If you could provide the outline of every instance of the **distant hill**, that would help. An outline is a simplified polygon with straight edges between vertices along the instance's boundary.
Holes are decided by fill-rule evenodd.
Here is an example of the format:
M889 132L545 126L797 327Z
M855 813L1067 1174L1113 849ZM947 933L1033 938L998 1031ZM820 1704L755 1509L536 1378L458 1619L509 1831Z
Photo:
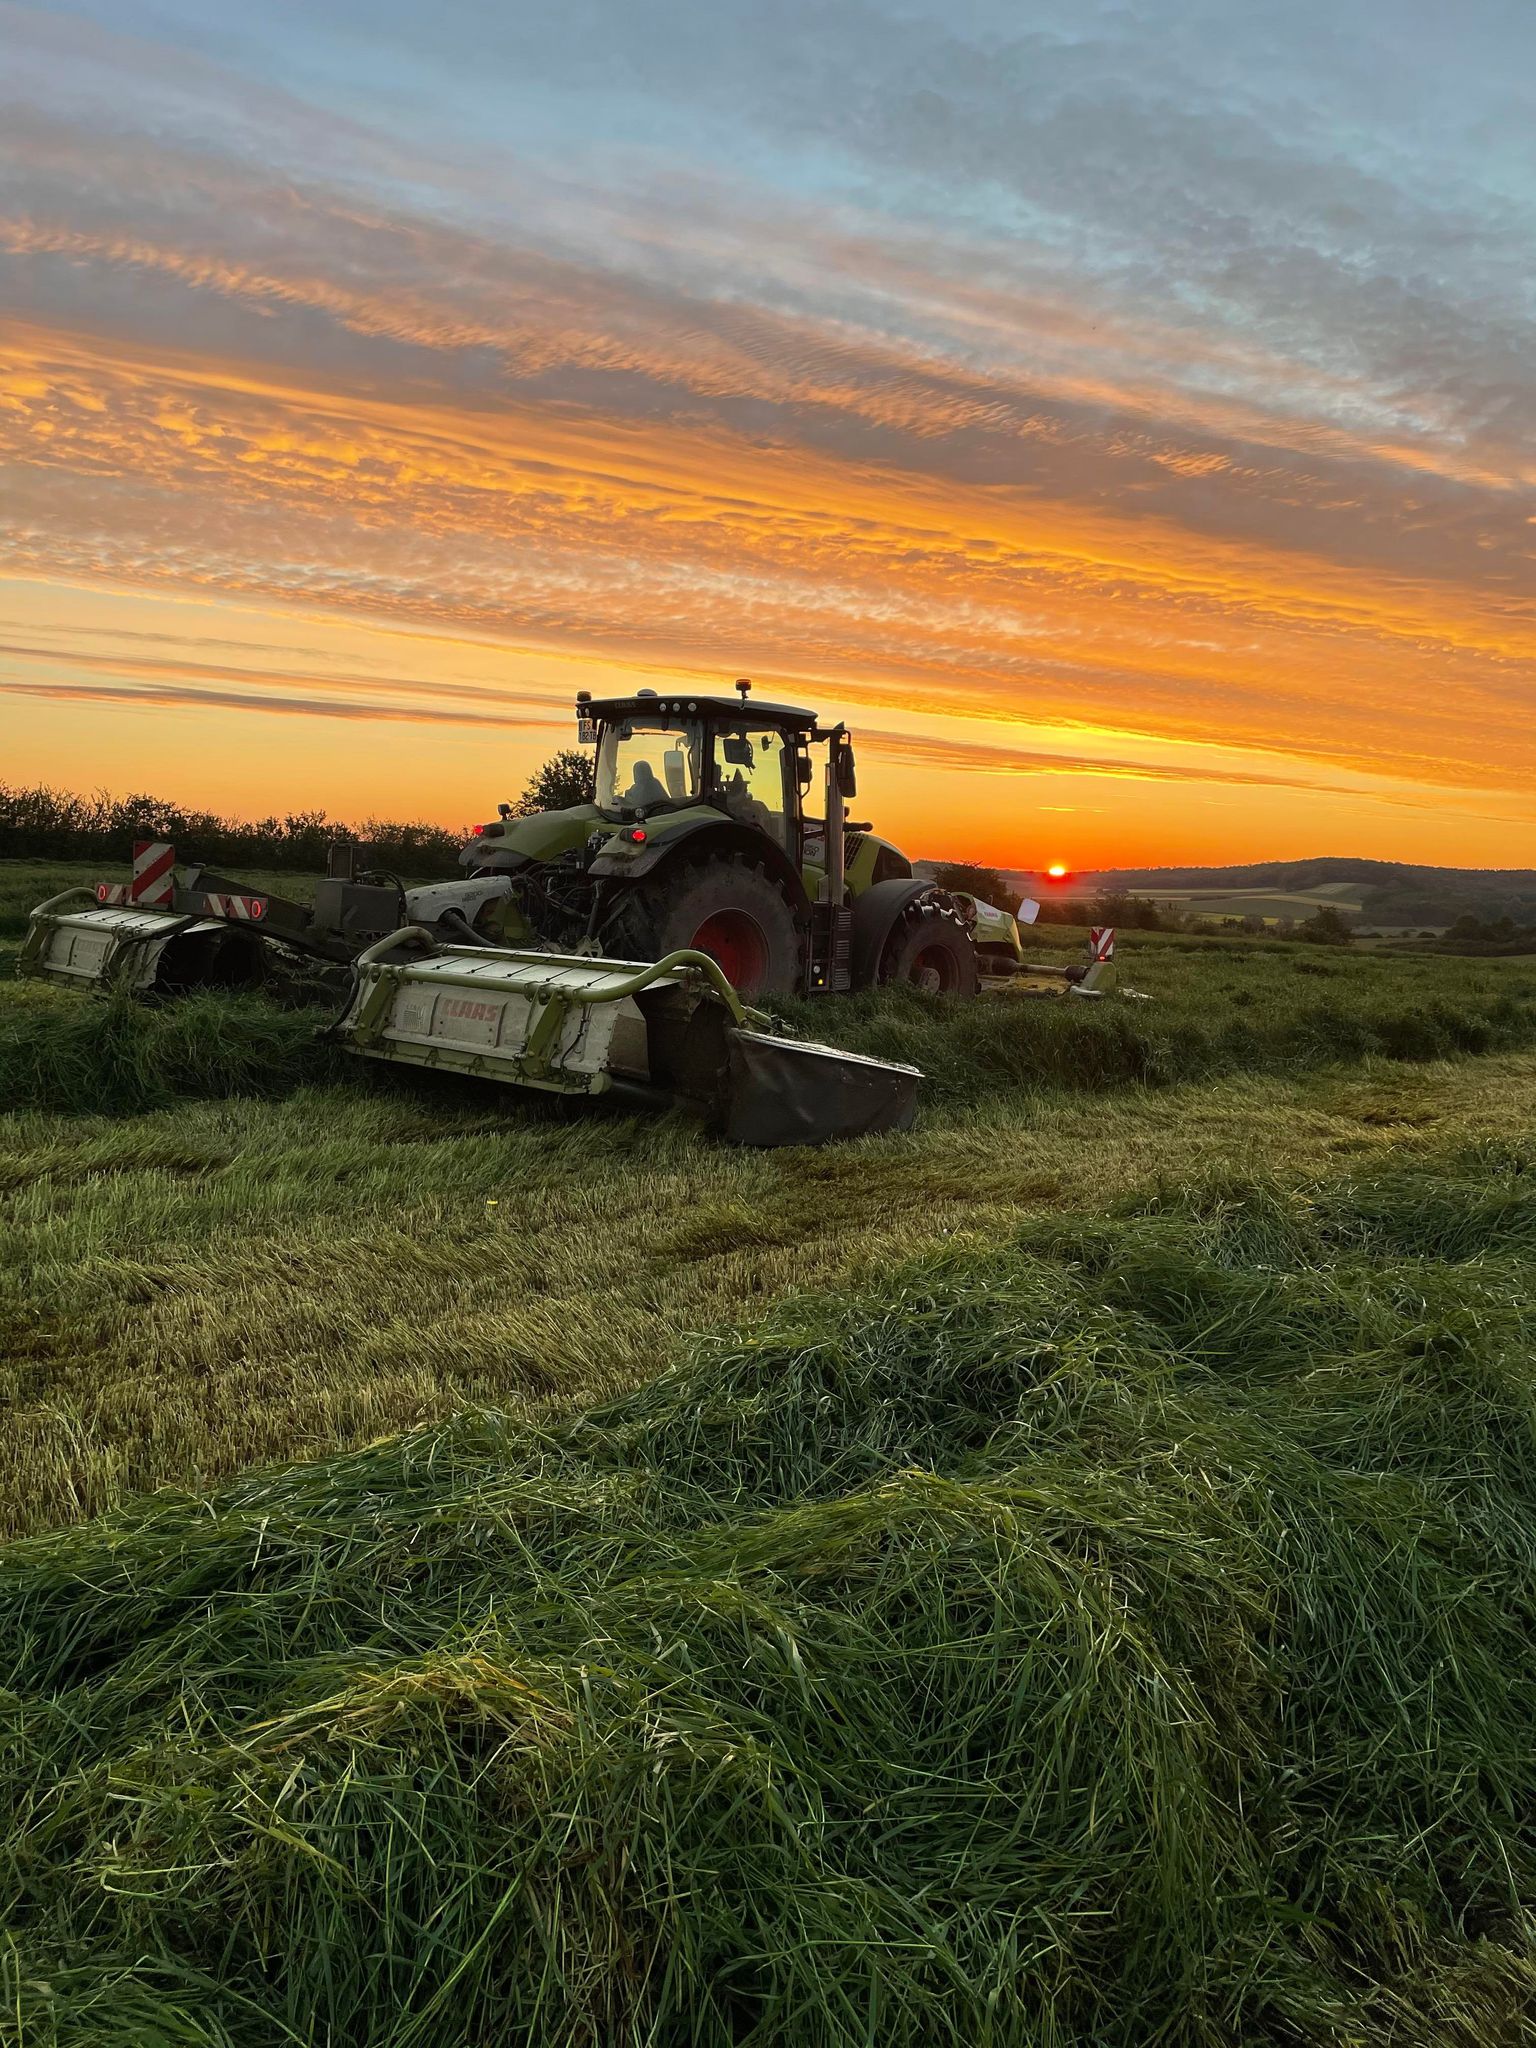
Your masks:
M1053 883L1030 871L1003 871L1024 895L1081 901L1104 891L1124 892L1194 914L1305 918L1323 904L1332 904L1352 923L1377 929L1444 928L1466 913L1488 921L1506 916L1523 925L1536 924L1536 869L1464 869L1406 864L1352 857L1317 858L1226 866L1122 869L1075 874L1067 884Z

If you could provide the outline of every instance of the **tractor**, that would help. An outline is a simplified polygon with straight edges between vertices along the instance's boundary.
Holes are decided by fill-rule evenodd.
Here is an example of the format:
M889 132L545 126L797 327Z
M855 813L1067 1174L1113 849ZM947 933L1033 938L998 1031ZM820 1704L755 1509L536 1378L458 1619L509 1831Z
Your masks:
M1115 935L1095 931L1085 967L1025 964L1015 917L918 877L903 853L846 814L857 785L852 745L844 725L822 726L812 711L755 701L744 679L734 697L687 691L576 699L580 738L596 746L593 800L520 817L507 804L462 850L463 878L408 888L394 875L360 869L360 849L338 845L309 905L177 861L169 843L136 844L131 880L65 890L34 909L17 970L69 986L164 1000L204 988L262 988L290 1000L344 997L330 1033L358 1055L557 1093L694 1104L725 1137L756 1145L815 1143L906 1127L921 1076L913 1067L807 1041L755 1004L767 997L843 992L902 982L932 993L972 996L982 987L1096 996ZM819 748L825 750L820 815L807 815Z
M480 826L460 857L471 878L494 886L498 898L464 906L482 929L498 921L501 942L630 960L658 959L682 948L709 955L743 997L836 993L902 981L934 993L974 995L979 983L978 908L923 881L899 849L846 815L857 785L853 747L844 725L822 726L813 711L756 699L743 679L734 696L642 689L628 696L576 698L579 737L596 748L594 799L569 808L517 817L503 804L498 819ZM1018 959L1017 925L1005 913L989 912L988 941ZM825 749L824 769L818 779L815 751Z

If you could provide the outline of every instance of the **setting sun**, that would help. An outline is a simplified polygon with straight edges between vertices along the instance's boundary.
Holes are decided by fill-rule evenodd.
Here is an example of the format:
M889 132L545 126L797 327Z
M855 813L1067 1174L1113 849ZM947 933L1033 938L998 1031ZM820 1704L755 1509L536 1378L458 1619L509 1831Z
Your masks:
M1068 871L1064 864L1057 862L1050 865L1047 870L1047 874L1050 879L1057 880L1065 879Z

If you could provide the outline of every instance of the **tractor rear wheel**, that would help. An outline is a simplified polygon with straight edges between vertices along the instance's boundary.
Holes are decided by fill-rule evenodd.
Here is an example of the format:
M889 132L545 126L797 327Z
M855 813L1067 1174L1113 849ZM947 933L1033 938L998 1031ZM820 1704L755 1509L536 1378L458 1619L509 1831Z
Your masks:
M972 997L978 993L979 979L976 949L970 933L957 914L931 901L918 901L908 909L885 947L878 979L882 983L905 982L931 993Z
M724 859L679 866L636 891L621 907L609 943L634 957L655 959L682 948L700 950L716 960L737 991L745 997L798 993L802 976L802 935L793 909L762 867Z

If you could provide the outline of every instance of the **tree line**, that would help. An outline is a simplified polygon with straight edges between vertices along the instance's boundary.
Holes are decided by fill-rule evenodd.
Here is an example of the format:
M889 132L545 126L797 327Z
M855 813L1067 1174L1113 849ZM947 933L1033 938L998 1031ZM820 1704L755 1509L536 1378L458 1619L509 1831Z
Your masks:
M1484 919L1469 913L1458 917L1436 942L1436 950L1460 955L1493 957L1536 953L1536 927L1519 923L1508 915Z
M116 797L100 792L84 796L43 785L24 787L0 785L0 858L128 863L136 840L165 840L175 845L179 858L220 869L259 868L316 872L324 869L329 847L354 840L365 842L379 865L425 878L455 874L459 849L466 836L429 823L369 820L353 825L315 809L249 820L191 808L143 792Z
M0 858L128 863L136 841L161 840L173 843L181 860L237 872L241 867L315 873L324 870L331 846L355 842L366 846L375 865L421 880L456 876L460 850L470 835L469 825L453 830L429 822L367 819L354 823L336 819L323 810L298 811L251 820L193 808L142 792L116 797L100 791L86 796L45 785L19 786L0 784ZM589 801L594 784L591 756L569 748L541 764L511 808L518 815Z

